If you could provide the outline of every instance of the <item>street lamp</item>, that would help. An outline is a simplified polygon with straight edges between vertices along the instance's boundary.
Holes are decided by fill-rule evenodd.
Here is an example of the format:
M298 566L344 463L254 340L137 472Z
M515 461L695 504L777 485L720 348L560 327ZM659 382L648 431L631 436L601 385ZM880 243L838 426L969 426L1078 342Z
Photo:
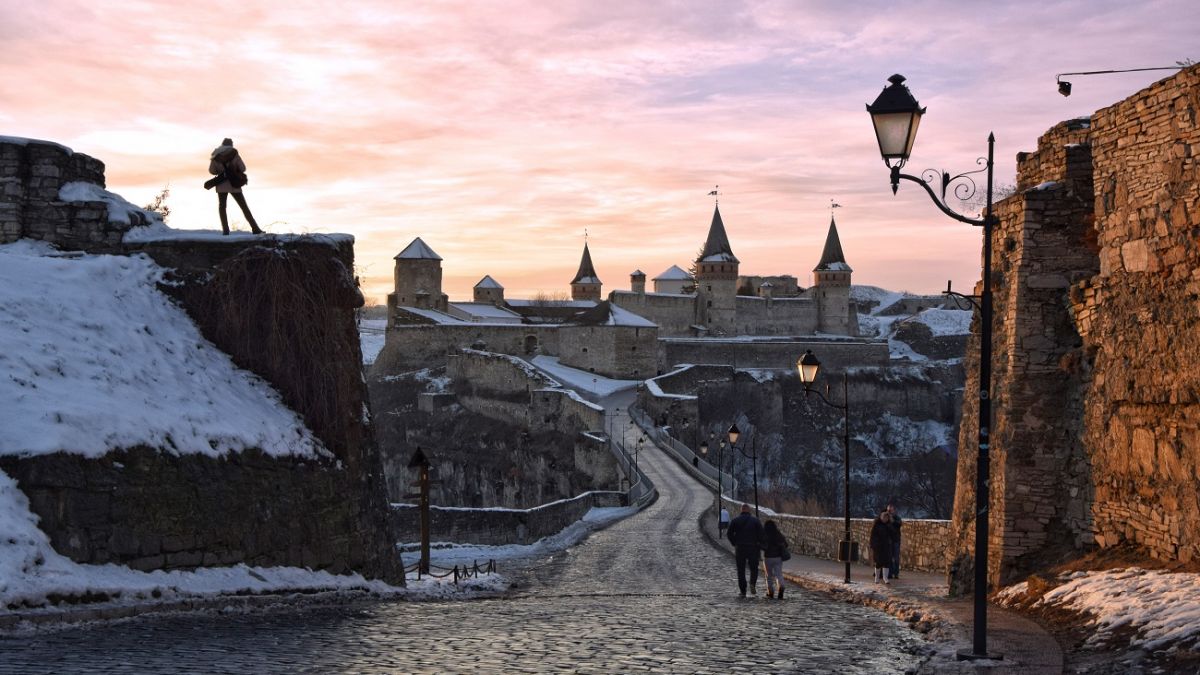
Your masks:
M983 228L982 290L978 300L947 291L971 301L980 312L981 326L979 372L979 391L978 446L976 476L974 603L973 651L958 651L959 660L1001 658L999 654L988 654L986 649L989 494L989 438L991 419L990 383L992 343L992 315L993 307L991 281L992 232L997 220L993 214L993 178L994 134L988 134L988 157L976 160L985 168L952 176L946 172L928 169L920 177L899 173L910 155L920 117L925 113L903 82L906 78L897 74L889 78L890 85L884 89L875 102L866 106L874 124L882 158L891 171L891 184L894 195L901 179L917 183L926 191L938 209L955 220ZM948 208L945 204L946 191L952 183L957 183L953 194L960 200L970 199L976 192L974 180L969 176L986 170L986 204L983 218L969 218ZM929 185L940 177L941 200Z
M754 454L747 454L742 448L738 448L736 444L741 432L735 423L731 426L727 432L731 447L736 449L745 457L752 458L752 471L754 486L755 517L759 517L758 485L757 476L757 450L755 445Z
M833 408L842 410L844 415L843 435L844 463L843 509L844 521L844 534L839 546L839 559L845 562L844 583L851 584L851 562L857 558L855 548L851 541L850 502L850 467L848 378L843 370L843 401L840 405L832 402L818 390L812 390L811 385L816 381L820 368L820 363L811 350L807 350L797 363L797 369L804 388L806 399L809 393L815 393L823 403Z
M720 467L718 464L718 479L716 488L717 496L717 509L716 513L718 528L718 532L720 528L720 511L722 507L722 500L720 478L721 478ZM707 455L709 448L709 444L707 440L702 440L699 446L699 449L706 462L708 461Z

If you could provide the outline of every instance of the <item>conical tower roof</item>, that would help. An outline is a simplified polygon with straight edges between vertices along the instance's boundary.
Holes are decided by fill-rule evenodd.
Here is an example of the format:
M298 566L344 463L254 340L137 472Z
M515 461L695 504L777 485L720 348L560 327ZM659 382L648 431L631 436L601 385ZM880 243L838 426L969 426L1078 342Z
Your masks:
M738 263L739 261L733 254L718 207L714 207L714 214L703 251L698 262L727 262Z
M437 254L418 236L403 250L393 258L400 259L423 259L442 260L442 258Z
M820 270L839 271L852 271L845 260L834 219L831 215L831 220L821 259L814 271Z
M599 284L601 283L594 269L587 243L585 241L585 246L583 252L581 262L577 273L575 277L570 283Z

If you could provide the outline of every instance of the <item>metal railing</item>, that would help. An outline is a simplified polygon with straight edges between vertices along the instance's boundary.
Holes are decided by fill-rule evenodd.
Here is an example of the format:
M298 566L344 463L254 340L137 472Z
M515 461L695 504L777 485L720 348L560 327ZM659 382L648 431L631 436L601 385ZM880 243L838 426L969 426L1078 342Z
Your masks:
M633 481L627 492L629 505L640 508L648 504L657 497L657 489L631 457L622 440L608 435L608 447L616 459L625 477L633 476Z
M718 472L718 468L673 437L661 427L656 426L644 411L632 407L629 411L630 416L656 444L670 455L687 470L715 491L719 474L724 494L736 494L738 482L727 472Z
M465 564L461 566L446 567L430 564L430 571L422 572L420 561L404 567L406 573L416 571L418 581L425 576L441 579L453 576L453 583L458 584L461 579L477 578L482 574L491 574L496 573L497 569L494 559L490 559L482 568L477 560L474 564L469 566ZM435 568L444 572L439 574L431 570Z

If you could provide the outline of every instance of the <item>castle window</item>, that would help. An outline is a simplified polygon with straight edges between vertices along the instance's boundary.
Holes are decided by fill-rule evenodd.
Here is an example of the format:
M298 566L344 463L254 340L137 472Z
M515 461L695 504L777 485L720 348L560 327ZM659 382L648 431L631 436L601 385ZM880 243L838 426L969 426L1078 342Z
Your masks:
M712 286L708 284L707 289L710 293L712 290Z
M712 301L710 300L708 301L707 302L707 307L711 308L712 306Z
M587 353L588 352L588 348L587 347L583 347L582 350L583 353Z
M631 351L637 351L637 346L633 346L631 349Z

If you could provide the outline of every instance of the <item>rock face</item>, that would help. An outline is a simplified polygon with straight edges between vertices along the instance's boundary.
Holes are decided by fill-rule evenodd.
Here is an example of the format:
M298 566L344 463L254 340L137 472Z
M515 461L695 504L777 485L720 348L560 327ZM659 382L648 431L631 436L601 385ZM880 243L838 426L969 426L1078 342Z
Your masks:
M1196 151L1200 146L1200 67L1191 67L1085 119L1060 123L1040 138L1037 152L1018 154L1018 190L997 207L1000 223L993 235L995 305L989 577L1003 585L1041 566L1094 547L1130 543L1159 559L1187 561L1200 556L1198 469L1200 465L1200 323L1196 310L1200 289L1200 188ZM973 543L974 486L978 408L976 396L965 396L955 513L959 590L969 590ZM978 391L978 337L968 345L967 392Z
M63 182L77 180L103 185L103 164L55 145L35 142L0 142L0 178L5 197L0 202L0 227L6 241L25 236L45 240L64 248L123 254L142 252L173 272L162 290L180 303L207 338L230 355L236 363L269 381L334 455L321 461L266 457L254 449L218 458L174 454L163 448L121 448L96 461L65 453L39 457L0 457L0 468L17 481L57 550L81 563L125 563L141 569L169 569L237 563L312 567L337 572L357 571L401 583L403 576L393 551L381 462L370 423L354 310L363 303L353 276L353 240L349 237L273 237L122 244L123 227L109 223L101 202L99 217L75 214L61 219L57 210L83 208L77 202L68 207L54 201Z

